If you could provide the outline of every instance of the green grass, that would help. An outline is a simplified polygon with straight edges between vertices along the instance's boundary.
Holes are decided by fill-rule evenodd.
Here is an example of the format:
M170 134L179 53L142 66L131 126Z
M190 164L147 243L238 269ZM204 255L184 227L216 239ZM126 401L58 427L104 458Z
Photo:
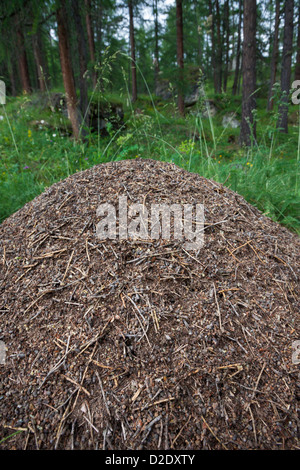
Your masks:
M141 96L133 106L126 96L111 96L106 99L115 102L122 100L125 112L125 127L118 131L111 130L109 136L90 135L88 143L80 144L65 136L64 128L69 126L66 118L39 107L39 96L9 98L6 106L0 109L0 160L0 222L54 183L74 173L107 161L141 157L173 162L185 169L222 183L244 196L246 200L257 207L265 214L300 235L299 146L299 110L291 105L289 135L280 134L276 127L276 109L271 113L266 113L266 103L262 98L258 100L257 127L258 143L249 149L241 149L238 143L239 129L223 128L222 123L223 115L234 111L239 119L241 110L241 98L224 94L216 97L210 93L209 97L214 100L218 108L218 114L212 118L202 118L200 113L187 115L185 119L177 115L175 103L167 103L147 95ZM35 126L33 121L42 119L52 126L48 128ZM95 94L92 100L103 99Z

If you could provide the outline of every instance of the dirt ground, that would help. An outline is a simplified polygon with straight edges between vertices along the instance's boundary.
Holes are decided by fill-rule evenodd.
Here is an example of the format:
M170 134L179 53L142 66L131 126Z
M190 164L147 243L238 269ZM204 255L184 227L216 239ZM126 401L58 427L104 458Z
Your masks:
M55 184L2 223L0 231L0 338L7 347L5 364L0 365L0 449L156 449L300 449L299 397L300 367L294 347L300 336L299 307L299 238L263 215L240 196L219 184L183 170L172 164L149 160L137 159L99 165ZM182 239L98 239L95 229L101 218L97 215L98 204L109 203L117 207L119 196L126 196L129 204L140 203L150 210L151 203L204 204L205 219L204 246L197 251L186 250Z

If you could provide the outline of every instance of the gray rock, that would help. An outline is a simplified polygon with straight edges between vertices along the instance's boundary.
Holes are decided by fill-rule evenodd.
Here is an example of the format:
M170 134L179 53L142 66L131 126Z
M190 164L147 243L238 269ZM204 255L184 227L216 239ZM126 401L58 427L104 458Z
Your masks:
M192 90L190 94L185 97L184 102L185 106L187 107L192 106L197 103L200 97L203 96L203 95L199 86L195 85Z
M225 127L237 128L240 126L240 122L236 119L235 114L236 113L228 113L228 114L224 116L222 122L222 126Z
M160 79L157 84L156 87L155 92L156 96L157 96L163 99L163 100L167 100L172 98L172 92L170 88L170 84L168 80L162 79Z

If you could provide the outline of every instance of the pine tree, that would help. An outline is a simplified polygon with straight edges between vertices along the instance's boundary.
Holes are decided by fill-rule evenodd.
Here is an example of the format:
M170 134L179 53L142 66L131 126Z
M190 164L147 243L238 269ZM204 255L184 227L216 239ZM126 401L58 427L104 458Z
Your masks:
M183 83L184 65L184 61L183 38L183 23L182 4L182 0L176 0L176 26L177 36L176 34L177 40L177 62L179 70L178 76L179 80L178 89L178 108L180 115L184 115L185 111L184 106L184 98L182 88Z
M257 16L256 5L256 0L244 0L244 26L243 30L244 34L243 49L243 54L242 73L243 77L242 98L242 116L240 138L240 144L250 146L252 142L256 140L256 125L254 117L254 112L256 108L256 100L255 96L256 86L256 20Z
M269 90L267 108L269 111L273 109L273 100L272 96L273 92L273 87L275 83L277 70L279 50L278 48L279 42L279 37L280 15L280 10L281 4L280 0L276 0L275 24L274 27L274 35L272 55L271 62L271 72Z
M133 5L132 0L128 0L129 22L129 33L130 39L131 61L131 66L132 88L132 102L134 103L137 99L137 78L136 67L135 46L135 37L134 26L133 9Z
M232 91L232 93L235 97L236 93L237 95L239 82L240 74L240 69L241 47L241 34L242 28L243 6L243 0L239 0L239 11L238 32L237 44L236 57L236 63L235 68L234 81Z
M70 55L69 42L69 34L66 25L66 19L67 15L66 10L65 0L61 0L60 5L56 11L57 26L57 30L59 45L60 58L63 80L66 95L68 114L71 122L74 138L79 141L80 135L80 125L77 107L77 101L76 92L73 73Z
M291 81L291 67L293 47L293 22L294 4L294 0L285 0L285 14L284 37L282 58L281 79L281 90L282 94L281 103L279 109L279 113L278 126L281 132L288 133L288 110L289 96Z

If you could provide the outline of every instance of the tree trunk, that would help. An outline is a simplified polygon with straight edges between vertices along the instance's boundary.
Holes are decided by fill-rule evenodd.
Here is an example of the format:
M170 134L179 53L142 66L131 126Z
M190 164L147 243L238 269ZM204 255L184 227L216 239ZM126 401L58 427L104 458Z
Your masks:
M92 70L92 77L93 87L96 88L97 84L97 74L95 68L96 63L95 58L95 49L94 34L91 21L90 10L91 9L90 0L85 0L86 14L85 13L86 26L89 48L90 58L92 65L93 69Z
M70 56L69 48L68 33L66 27L66 18L65 5L64 1L61 1L61 6L56 10L57 29L59 44L59 49L61 66L64 86L66 95L68 113L71 123L74 137L77 141L80 136L80 126L77 108L77 100L75 87L73 73Z
M153 5L154 25L154 39L155 43L154 48L154 78L155 90L157 89L159 77L159 54L158 33L158 5L157 7L158 0L153 0Z
M297 42L297 54L296 58L295 75L295 80L300 80L300 3L299 1L298 14L298 23Z
M271 72L269 90L267 108L268 111L271 111L273 108L273 87L276 80L276 77L278 61L279 50L278 45L279 36L280 14L280 0L276 0L275 24L274 29L274 35L273 48L271 62Z
M219 0L216 0L216 18L217 40L217 44L216 65L216 92L221 94L222 90L222 53L221 32L221 22L220 13Z
M195 33L197 36L197 65L198 63L200 69L202 69L203 60L202 39L200 33L200 28L201 30L200 23L200 18L198 4L198 0L193 0L192 4L193 8L193 14L195 18L195 24L196 28Z
M12 97L13 96L16 96L17 92L16 90L17 90L16 84L14 71L13 62L10 55L9 54L8 59L7 66L10 80Z
M232 91L233 97L237 94L239 82L240 72L240 67L241 47L241 39L242 21L243 1L239 0L239 17L238 34L237 45L236 60L236 64L234 80Z
M228 65L229 59L229 41L230 35L229 14L229 0L226 0L225 4L224 5L224 34L226 34L225 41L226 45L225 60L224 70L223 85L224 92L228 91L227 90L227 85L228 71L229 63Z
M252 142L256 140L256 126L253 114L253 112L256 108L256 100L254 95L256 90L256 20L257 16L256 7L256 0L244 0L244 30L243 53L243 57L242 72L243 76L242 95L242 116L240 138L240 144L250 146Z
M37 69L38 79L39 88L41 92L45 92L47 88L46 85L46 69L43 54L41 48L41 35L39 27L38 26L36 32L32 37L33 49L36 66Z
M177 42L177 62L179 70L178 77L179 81L178 86L178 109L180 113L183 117L185 113L184 104L183 87L184 65L184 61L183 38L183 25L182 4L182 0L176 0L176 20Z
M211 55L211 66L213 77L214 84L214 88L215 92L217 92L216 73L216 66L215 45L215 17L214 13L213 4L211 0L209 0L209 15L211 19L211 26L210 24L211 30L211 42L212 46Z
M291 77L291 65L293 45L293 20L294 4L294 0L285 0L285 19L284 32L283 49L282 58L281 81L281 88L282 96L281 103L279 109L279 113L278 126L281 132L288 133L288 108Z
M133 15L133 8L132 1L128 0L129 17L130 29L130 37L131 59L131 65L132 87L132 102L134 103L137 99L137 84L136 69L135 48L134 24Z
M79 107L81 114L82 118L82 122L88 125L88 95L86 75L87 69L87 52L85 38L81 18L78 0L71 0L72 10L75 26L77 42L78 47L79 69L80 72L79 77L79 84L80 96Z
M29 75L27 57L24 42L24 37L20 22L18 17L16 15L15 22L17 39L18 57L18 63L21 80L23 94L24 93L30 94L31 92L30 78Z
M96 12L97 10L97 18L95 27L96 31L96 42L97 46L96 51L96 62L99 63L99 64L101 68L102 56L102 30L103 16L103 12L102 3L100 3L97 7Z

